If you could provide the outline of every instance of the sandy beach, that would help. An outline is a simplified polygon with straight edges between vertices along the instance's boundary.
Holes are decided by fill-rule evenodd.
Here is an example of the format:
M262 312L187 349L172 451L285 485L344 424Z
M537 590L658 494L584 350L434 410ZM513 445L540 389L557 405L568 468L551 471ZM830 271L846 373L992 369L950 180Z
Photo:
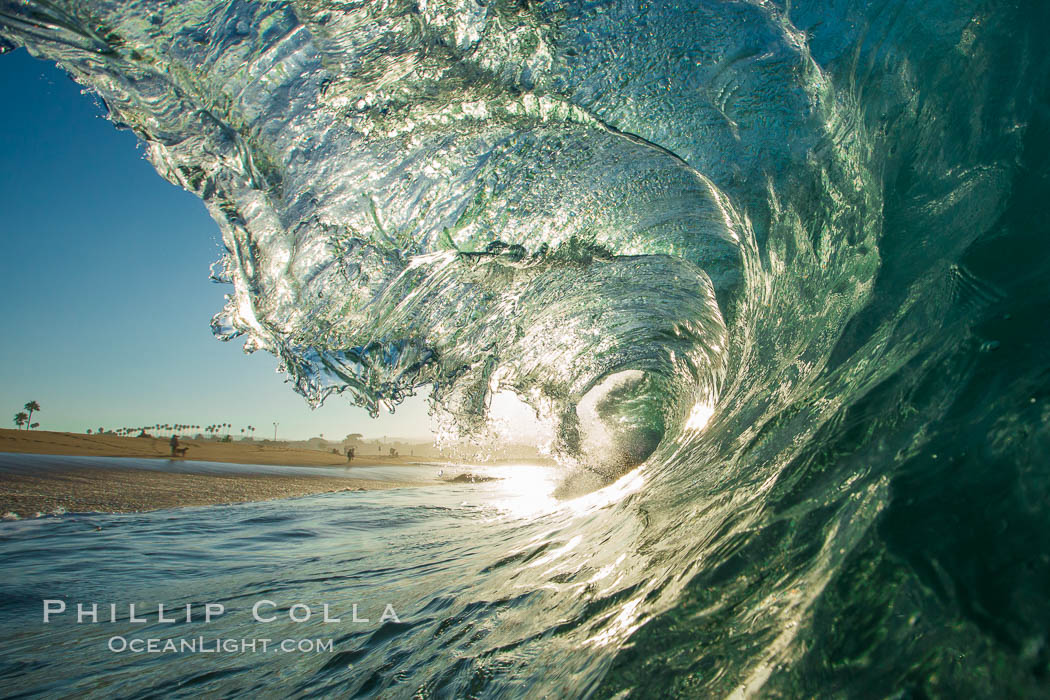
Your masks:
M180 439L180 445L189 448L186 458L172 460L166 439L0 429L0 453L8 453L0 466L0 515L24 517L63 512L130 512L186 506L199 506L295 497L328 492L366 490L421 485L407 470L403 481L356 478L343 455L246 442L223 443ZM355 459L352 466L407 466L415 463L403 457L374 457ZM253 472L251 468L223 473L196 462L273 466ZM61 456L128 458L114 468L111 463L92 464L74 460L62 460ZM308 470L295 467L338 467L342 469ZM271 467L288 467L286 474ZM19 459L18 454L33 455Z
M168 438L122 437L110 434L93 435L37 430L0 429L0 452L36 454L150 458L170 458L171 451ZM345 455L315 450L290 448L278 443L264 443L260 441L236 441L225 443L214 441L179 438L180 446L188 448L185 458L179 460L286 466L347 466ZM420 459L404 456L364 455L354 458L352 466L390 466L416 464Z

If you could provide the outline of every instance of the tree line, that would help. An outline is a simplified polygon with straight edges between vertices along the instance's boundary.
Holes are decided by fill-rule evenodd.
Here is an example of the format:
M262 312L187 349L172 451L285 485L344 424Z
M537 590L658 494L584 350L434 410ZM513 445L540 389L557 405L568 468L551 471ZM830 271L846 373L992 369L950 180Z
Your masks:
M135 435L143 437L150 436L150 432L177 434L181 432L192 431L207 433L214 437L219 434L225 434L228 439L234 427L232 423L224 422L205 426L197 424L171 423L159 423L147 426L133 427L121 427L107 430L103 427L98 427L96 431L90 428L85 431L88 435L93 433L102 434L107 433L122 436L130 436ZM42 411L39 402L33 400L26 403L21 411L14 414L14 422L18 429L34 429L39 427L41 423L32 421L33 414ZM249 425L240 429L241 435L254 437L256 427Z
M102 434L106 433L123 436L151 437L153 433L174 435L194 431L201 433L208 433L212 438L223 433L228 439L234 427L232 423L223 422L205 426L198 424L170 423L159 423L147 426L133 427L121 427L109 429L100 426L96 431L90 428L86 430L87 434L97 433ZM249 425L240 429L241 437L254 437L256 426Z

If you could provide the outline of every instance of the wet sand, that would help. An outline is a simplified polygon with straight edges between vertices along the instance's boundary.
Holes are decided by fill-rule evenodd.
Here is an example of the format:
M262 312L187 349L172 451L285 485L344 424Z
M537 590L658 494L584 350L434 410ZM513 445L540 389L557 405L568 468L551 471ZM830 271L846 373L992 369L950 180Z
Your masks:
M327 492L363 490L411 485L392 482L317 477L279 476L248 474L212 475L127 469L82 468L74 470L48 472L42 475L21 474L4 476L0 482L0 513L7 517L10 512L24 518L44 514L68 512L133 512L187 506L199 506L296 497Z
M171 459L167 441L162 439L80 435L42 431L0 430L0 516L22 518L61 512L132 512L186 506L200 506L296 497L320 493L380 489L438 483L407 468L398 477L357 478L343 455L250 443L214 443L190 440L180 441L196 459ZM405 466L415 464L405 458L355 459L353 466Z

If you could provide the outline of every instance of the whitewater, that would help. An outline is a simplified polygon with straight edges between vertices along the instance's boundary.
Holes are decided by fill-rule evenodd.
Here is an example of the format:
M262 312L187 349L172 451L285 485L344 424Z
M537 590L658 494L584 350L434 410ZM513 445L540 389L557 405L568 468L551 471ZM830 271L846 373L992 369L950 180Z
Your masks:
M225 253L211 272L231 293L211 323L217 337L276 355L295 389L311 402L350 400L375 413L429 391L444 442L482 450L500 435L491 407L508 394L533 411L561 468L502 471L500 482L128 516L70 516L57 523L4 525L0 560L17 573L0 613L10 625L60 583L72 598L110 600L119 589L176 603L223 599L232 610L269 590L317 601L393 596L402 621L340 637L336 655L172 660L113 655L55 628L20 628L0 674L25 696L171 694L422 697L1001 697L1047 695L1050 670L1049 296L1045 206L1050 180L1049 6L1035 1L911 0L577 0L301 0L290 2L0 1L0 46L51 60L103 100L114 125L135 132L160 175L201 197L221 229ZM95 548L120 548L141 559L105 565L88 581L68 573L91 556L75 544L84 522L104 528ZM77 666L63 682L53 678L63 660L40 652L41 644L60 644ZM247 636L233 616L211 632Z

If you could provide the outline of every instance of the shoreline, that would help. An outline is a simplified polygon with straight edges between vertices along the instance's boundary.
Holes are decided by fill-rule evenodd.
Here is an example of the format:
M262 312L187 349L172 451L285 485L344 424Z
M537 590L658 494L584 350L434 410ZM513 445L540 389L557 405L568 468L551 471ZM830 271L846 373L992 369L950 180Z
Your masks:
M291 498L337 492L374 490L422 485L422 482L384 482L373 480L311 476L244 474L216 475L128 468L113 469L89 467L79 467L75 469L57 469L38 474L5 474L0 483L0 513L4 520L29 519L46 515L59 515L69 513L130 513L181 507L221 505Z
M354 467L407 467L419 464L412 458L376 456L347 461L343 455L256 442L230 442L180 440L180 445L190 449L186 458L171 458L167 439L0 429L0 516L8 520L33 518L43 515L92 512L125 513L181 507L217 505L299 497L327 493L421 486L432 483L426 480L357 478L351 474ZM120 464L87 464L62 457L120 458ZM313 473L304 468L327 468L333 475ZM245 465L247 469L222 469L220 465ZM342 467L345 473L336 474L334 467ZM249 467L261 467L255 473Z
M439 458L428 458L408 456L362 455L349 462L344 455L328 452L290 447L283 444L258 441L235 441L227 443L209 440L179 439L180 446L188 449L185 457L172 458L168 439L151 437L124 437L108 434L94 435L38 430L16 430L0 428L0 453L41 454L61 456L128 457L148 459L173 459L179 462L192 462L196 461L240 464L296 467L349 466L407 466L421 463L444 464L448 462Z

